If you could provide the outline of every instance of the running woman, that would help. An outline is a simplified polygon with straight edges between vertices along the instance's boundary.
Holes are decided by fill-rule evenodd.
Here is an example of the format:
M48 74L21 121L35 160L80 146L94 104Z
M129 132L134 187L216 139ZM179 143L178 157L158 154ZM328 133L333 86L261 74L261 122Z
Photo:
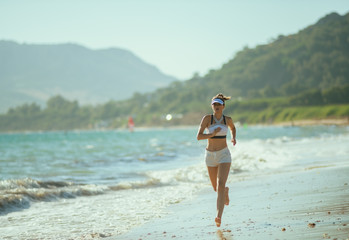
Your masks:
M225 107L225 101L230 99L230 97L226 97L221 93L212 98L211 104L213 112L213 114L204 116L201 122L197 135L197 140L203 140L207 139L208 143L206 149L205 159L210 180L214 190L217 192L217 215L215 219L216 226L220 228L222 215L224 209L224 205L229 205L229 188L225 186L229 174L231 163L231 156L227 145L226 136L229 128L231 132L231 141L235 147L236 141L236 129L231 117L225 116L222 114ZM205 129L207 129L209 133L204 133Z

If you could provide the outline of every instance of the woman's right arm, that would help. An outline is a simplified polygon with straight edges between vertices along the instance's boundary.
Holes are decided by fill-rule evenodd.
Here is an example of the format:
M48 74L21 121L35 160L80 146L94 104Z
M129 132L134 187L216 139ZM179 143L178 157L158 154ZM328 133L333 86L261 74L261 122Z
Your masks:
M200 124L200 126L197 135L197 140L203 140L208 139L215 136L220 130L220 128L215 129L213 133L207 134L204 133L204 130L207 128L209 120L210 120L210 115L205 115L207 116L204 116Z

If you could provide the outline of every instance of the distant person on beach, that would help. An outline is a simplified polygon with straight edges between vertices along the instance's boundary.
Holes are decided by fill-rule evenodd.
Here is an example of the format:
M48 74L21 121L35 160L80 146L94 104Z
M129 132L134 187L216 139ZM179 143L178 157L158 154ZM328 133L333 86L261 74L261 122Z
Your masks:
M203 140L208 139L208 143L206 149L205 159L210 179L213 188L217 193L217 186L218 184L217 205L217 215L215 219L216 226L220 228L224 205L229 205L229 188L225 186L229 174L231 163L231 156L227 144L226 137L229 127L232 137L231 141L235 146L236 142L236 129L231 117L225 116L222 114L225 107L225 101L230 99L230 97L226 97L221 93L212 98L211 105L213 110L213 114L204 116L201 122L197 135L197 140ZM204 133L205 129L207 129L209 133Z

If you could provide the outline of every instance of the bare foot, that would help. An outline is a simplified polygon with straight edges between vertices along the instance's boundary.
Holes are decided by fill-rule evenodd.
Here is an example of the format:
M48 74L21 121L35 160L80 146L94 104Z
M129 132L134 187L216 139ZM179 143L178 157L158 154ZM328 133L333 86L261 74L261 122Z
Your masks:
M225 205L229 205L230 200L229 199L229 189L227 186L225 189Z
M216 217L215 220L216 226L219 227L220 227L221 223L221 218Z

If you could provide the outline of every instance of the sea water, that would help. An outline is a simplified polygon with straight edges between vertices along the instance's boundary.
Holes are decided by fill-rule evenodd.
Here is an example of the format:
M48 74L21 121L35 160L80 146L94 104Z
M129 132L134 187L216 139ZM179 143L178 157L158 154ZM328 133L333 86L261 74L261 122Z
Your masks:
M109 131L90 131L44 132L0 134L0 239L86 239L100 237L117 236L154 218L158 218L167 214L167 207L193 197L198 191L210 185L204 161L206 141L196 141L197 127L171 129L137 129L133 132L119 130ZM269 171L275 169L314 167L336 164L349 164L349 128L332 126L286 127L242 126L237 128L237 145L228 144L233 158L229 180L234 179L234 175L243 172Z

